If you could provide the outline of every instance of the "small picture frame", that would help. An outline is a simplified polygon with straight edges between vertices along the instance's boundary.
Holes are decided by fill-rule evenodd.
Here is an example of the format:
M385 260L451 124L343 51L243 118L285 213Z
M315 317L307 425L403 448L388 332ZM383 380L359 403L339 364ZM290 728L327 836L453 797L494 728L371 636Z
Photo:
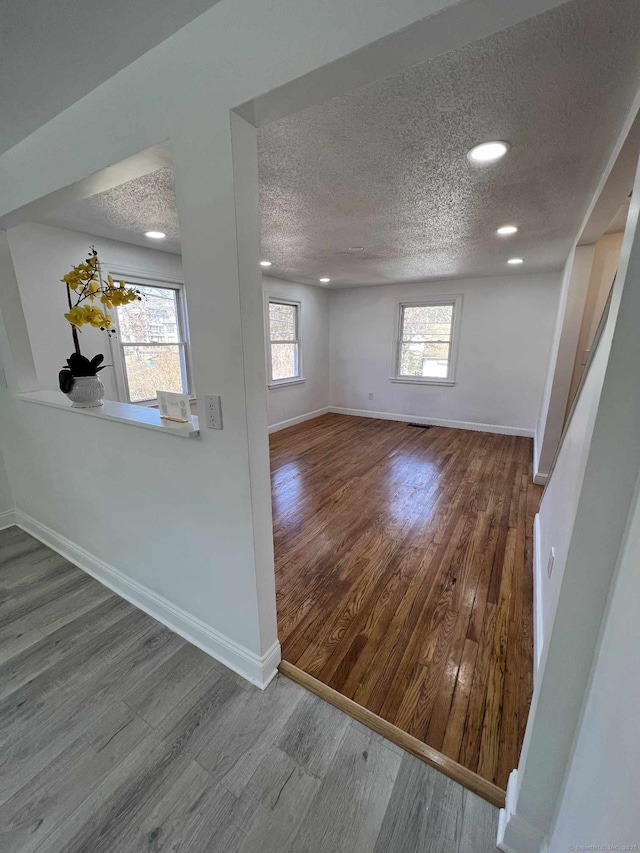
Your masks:
M189 395L157 390L158 405L161 419L181 423L186 423L191 421L191 411Z

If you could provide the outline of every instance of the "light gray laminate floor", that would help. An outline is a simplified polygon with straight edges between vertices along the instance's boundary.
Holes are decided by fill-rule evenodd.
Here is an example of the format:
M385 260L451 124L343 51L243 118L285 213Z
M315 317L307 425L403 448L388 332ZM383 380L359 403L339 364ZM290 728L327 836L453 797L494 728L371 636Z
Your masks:
M0 532L0 850L4 853L80 853L159 851L198 853L484 853L494 850L498 810L280 675L265 692L256 689L15 527Z

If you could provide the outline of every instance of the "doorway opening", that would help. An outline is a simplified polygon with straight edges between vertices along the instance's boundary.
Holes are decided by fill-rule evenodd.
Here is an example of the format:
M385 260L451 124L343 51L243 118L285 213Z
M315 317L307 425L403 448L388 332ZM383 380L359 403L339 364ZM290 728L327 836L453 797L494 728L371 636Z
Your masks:
M519 756L533 688L533 523L542 490L533 480L533 443L555 323L563 266L578 232L598 171L579 158L584 172L567 183L565 152L582 144L584 123L590 126L593 162L606 163L616 131L598 126L585 55L595 47L585 42L580 21L593 12L589 3L578 1L289 116L257 122L262 234L261 238L278 626L284 663L437 753L450 769L502 793ZM523 96L537 102L565 60L568 44L584 97L579 109L566 91L561 135L544 130L550 116L516 109ZM469 161L470 148L487 137L508 140L504 159L482 167ZM549 38L561 23L569 41L548 52ZM527 184L546 197L545 205L530 205L530 194L512 189ZM594 48L605 56L612 48L604 42Z

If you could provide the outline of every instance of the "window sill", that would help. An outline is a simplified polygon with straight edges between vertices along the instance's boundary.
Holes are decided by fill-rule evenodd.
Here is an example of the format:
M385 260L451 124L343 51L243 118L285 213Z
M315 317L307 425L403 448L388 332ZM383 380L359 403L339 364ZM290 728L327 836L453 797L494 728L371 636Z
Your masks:
M191 423L178 423L162 420L157 409L113 401L105 400L102 406L90 408L72 408L71 403L65 395L57 391L44 390L33 392L18 394L17 398L23 401L66 410L75 413L95 418L104 419L162 432L169 435L187 438L200 436L198 417L193 416Z
M297 378L288 380L284 380L268 383L268 388L273 389L281 387L285 387L304 383L306 381L304 377Z
M452 386L456 385L455 380L439 379L418 378L390 377L389 381L396 383L422 385L431 385Z

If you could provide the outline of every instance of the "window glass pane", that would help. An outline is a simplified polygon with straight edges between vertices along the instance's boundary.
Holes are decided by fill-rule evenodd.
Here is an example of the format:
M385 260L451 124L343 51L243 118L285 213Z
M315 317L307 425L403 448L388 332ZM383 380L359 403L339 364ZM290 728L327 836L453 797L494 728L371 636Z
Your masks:
M298 364L298 343L273 343L271 347L272 371L272 379L275 380L294 378L299 375Z
M402 339L412 341L450 341L453 310L453 305L433 305L431 306L405 306L403 310L403 320Z
M401 343L399 375L406 376L432 378L446 378L448 374L449 351L450 347L449 343L418 342Z
M133 286L141 292L142 299L117 308L121 342L149 342L166 343L181 341L178 318L177 295L175 289L147 286Z
M297 340L296 323L296 316L297 306L270 302L269 307L270 337L272 341L290 341Z
M148 347L133 345L124 345L123 350L131 403L155 398L158 390L180 393L189 393L184 376L184 352L181 346L173 345Z

